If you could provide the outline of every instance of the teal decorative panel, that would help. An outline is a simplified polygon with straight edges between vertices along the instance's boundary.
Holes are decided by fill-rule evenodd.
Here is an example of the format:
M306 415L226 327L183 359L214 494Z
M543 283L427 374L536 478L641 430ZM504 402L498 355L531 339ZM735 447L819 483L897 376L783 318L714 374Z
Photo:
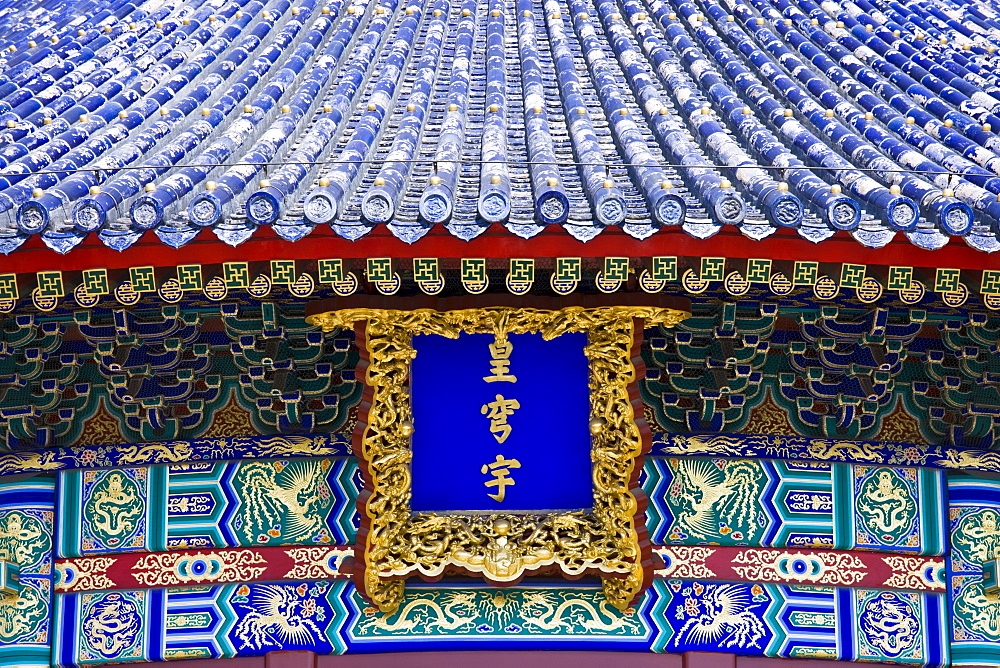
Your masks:
M951 551L948 559L952 626L951 648L954 665L1000 665L1000 595L985 593L982 581L982 563L1000 557L1000 481L981 478L966 474L955 474L948 482L949 502L948 524L951 534Z
M750 545L776 547L859 549L932 555L943 555L945 546L943 523L943 472L934 469L752 459L648 458L645 465L643 486L649 498L647 521L652 543L664 545Z
M700 544L790 546L813 548L829 548L833 546L832 506L833 501L830 465L810 462L803 463L766 460L680 458L651 458L646 459L644 489L650 501L647 516L651 542L655 544Z
M20 590L17 594L0 594L0 666L24 668L50 665L52 577L53 567L52 543L54 524L55 479L38 477L28 480L0 484L0 560L14 564L18 567Z
M838 504L835 518L836 548L908 552L918 554L939 555L945 552L943 525L944 505L944 473L933 469L837 464L833 466L836 499L849 499L850 503Z
M353 543L356 530L355 503L361 482L354 457L230 462L198 462L133 469L61 471L59 502L61 522L59 555L66 558L137 551L292 544L336 545Z

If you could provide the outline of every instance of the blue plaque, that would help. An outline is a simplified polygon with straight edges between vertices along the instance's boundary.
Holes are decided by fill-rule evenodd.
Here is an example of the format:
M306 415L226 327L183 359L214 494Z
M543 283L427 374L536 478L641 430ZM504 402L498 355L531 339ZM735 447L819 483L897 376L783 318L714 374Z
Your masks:
M461 334L456 340L437 335L415 335L412 342L416 355L411 368L411 400L414 430L412 437L412 509L417 512L526 513L591 509L593 501L591 462L589 363L583 352L588 340L585 333L566 333L546 342L540 334L511 334L499 345L492 334Z

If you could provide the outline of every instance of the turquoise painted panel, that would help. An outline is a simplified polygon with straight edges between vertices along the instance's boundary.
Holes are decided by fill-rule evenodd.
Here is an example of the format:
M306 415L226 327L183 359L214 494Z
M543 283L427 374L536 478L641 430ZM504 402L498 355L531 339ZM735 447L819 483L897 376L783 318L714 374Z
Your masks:
M357 529L355 503L361 484L356 459L349 457L230 462L198 462L130 469L80 470L61 472L59 502L61 525L58 553L62 557L141 551L288 544L351 544Z
M942 471L930 469L748 459L659 458L646 458L643 485L649 499L647 522L653 544L701 545L706 544L782 547L857 549L932 555L944 554L944 479Z
M1000 481L981 478L966 474L955 474L948 481L949 500L948 524L951 536L951 551L948 559L949 579L949 595L952 615L951 648L954 665L1000 665L1000 595L984 593L982 582L982 562L1000 557Z
M55 478L36 477L25 481L4 483L0 487L0 560L16 564L19 568L20 593L16 594L0 595L0 666L27 668L50 665L51 619L55 485Z

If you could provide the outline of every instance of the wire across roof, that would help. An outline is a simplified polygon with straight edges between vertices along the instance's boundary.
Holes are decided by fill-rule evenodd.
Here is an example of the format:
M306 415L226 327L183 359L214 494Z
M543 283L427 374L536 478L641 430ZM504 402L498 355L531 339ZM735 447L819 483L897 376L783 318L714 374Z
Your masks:
M640 240L673 226L704 240L730 224L751 239L763 239L783 226L816 243L844 230L865 246L879 248L901 234L921 249L941 248L955 237L986 253L1000 248L1000 89L995 45L1000 43L1000 19L993 6L965 0L853 0L510 0L330 0L244 0L146 3L50 0L30 9L10 0L0 4L0 186L0 251L10 254L34 234L62 254L93 234L111 249L124 250L150 229L168 246L183 247L205 228L235 247L267 224L289 242L305 238L320 225L348 239L360 239L382 224L403 241L416 242L438 224L460 239L473 239L495 223L526 239L555 224L583 242L613 225Z

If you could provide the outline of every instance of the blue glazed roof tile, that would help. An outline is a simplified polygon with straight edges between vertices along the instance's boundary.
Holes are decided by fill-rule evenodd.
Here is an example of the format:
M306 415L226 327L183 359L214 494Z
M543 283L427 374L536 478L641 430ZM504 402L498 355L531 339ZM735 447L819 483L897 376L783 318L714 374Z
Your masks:
M207 227L224 243L237 247L266 225L287 241L303 241L321 225L352 241L382 225L406 243L416 243L437 225L467 241L496 223L525 239L554 224L584 242L613 226L642 241L671 226L702 240L731 225L751 239L762 239L785 227L816 243L844 231L869 248L903 237L919 248L934 249L959 241L989 253L1000 247L1000 77L996 54L1000 25L993 6L966 0L843 0L427 0L421 4L404 0L234 0L221 3L168 1L146 3L48 0L33 10L9 0L0 5L0 250L10 254L34 234L55 251L66 254L91 234L111 249L124 250L150 229L168 246L182 247Z

